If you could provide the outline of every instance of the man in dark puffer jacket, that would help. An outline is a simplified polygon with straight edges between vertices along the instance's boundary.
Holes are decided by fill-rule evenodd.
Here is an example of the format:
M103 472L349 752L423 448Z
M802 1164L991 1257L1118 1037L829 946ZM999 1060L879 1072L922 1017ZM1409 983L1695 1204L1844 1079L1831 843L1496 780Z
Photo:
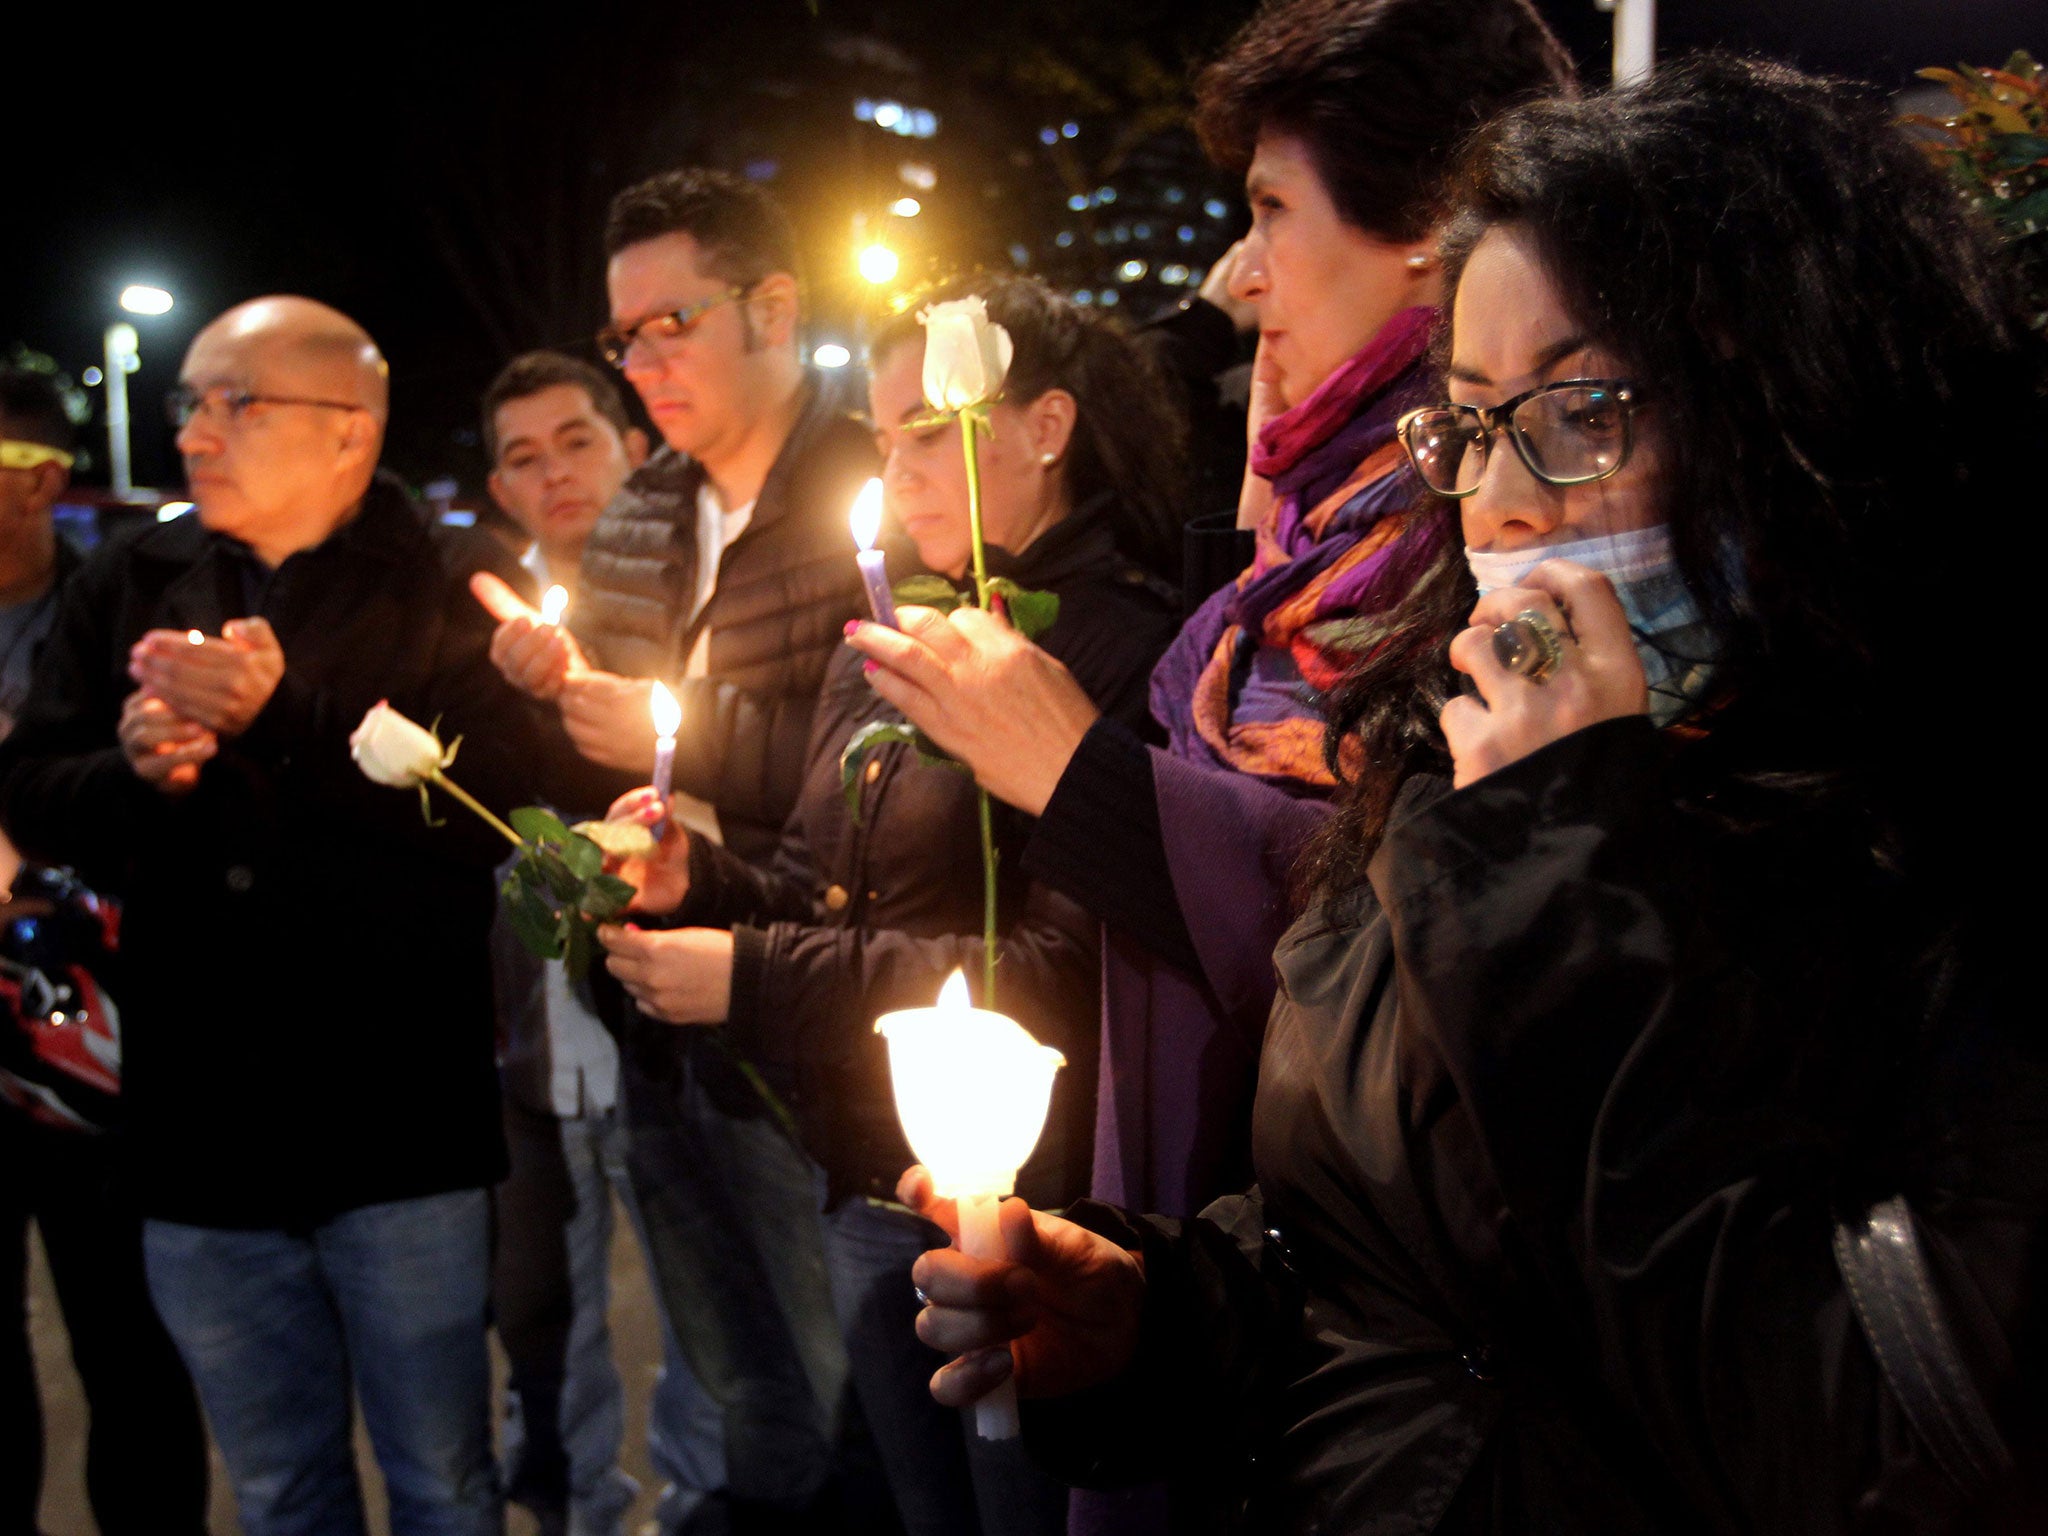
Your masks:
M627 189L614 200L606 232L611 323L599 346L635 387L667 446L630 478L586 544L569 634L538 624L528 607L483 581L477 594L501 619L492 654L511 681L556 704L589 772L556 792L571 808L599 813L615 794L650 779L655 749L648 682L662 680L683 705L673 773L683 820L747 858L768 857L801 785L811 718L825 667L863 601L846 518L859 486L879 468L871 436L800 362L796 245L785 215L758 187L718 172L682 169ZM629 1131L629 1168L669 1320L696 1374L723 1411L727 1499L744 1524L749 1507L798 1514L823 1505L848 1370L823 1265L816 1172L743 1073L715 1042L692 1038L623 1008L622 1092Z

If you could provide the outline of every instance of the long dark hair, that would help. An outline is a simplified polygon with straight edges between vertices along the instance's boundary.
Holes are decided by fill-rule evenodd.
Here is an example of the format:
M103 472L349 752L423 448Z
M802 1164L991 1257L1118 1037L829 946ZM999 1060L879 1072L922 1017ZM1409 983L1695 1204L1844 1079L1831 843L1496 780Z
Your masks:
M1477 240L1504 225L1531 242L1577 323L1653 396L1664 470L1658 490L1680 568L1720 642L1707 780L1742 782L1801 801L1826 798L1864 818L1882 855L1928 876L1963 875L1964 844L1989 798L1969 787L1974 736L2008 690L2016 606L1986 582L1984 525L2042 503L2043 363L2020 321L2015 282L1993 240L1869 92L1776 67L1711 56L1666 71L1641 89L1522 107L1491 124L1467 155L1445 252L1452 291ZM1390 623L1391 637L1332 697L1330 757L1363 764L1305 867L1305 885L1325 895L1362 879L1404 778L1448 766L1434 714L1459 681L1443 657L1474 602L1453 503L1436 502L1418 536L1438 541L1439 556Z
M1008 329L1015 350L1003 393L1012 403L1029 404L1051 389L1063 389L1074 397L1077 416L1064 463L1068 501L1073 509L1101 500L1123 555L1169 581L1176 577L1182 523L1185 516L1186 427L1171 389L1151 355L1113 317L1065 298L1034 277L979 276L957 279L935 287L875 327L868 347L872 363L906 342L923 340L917 314L928 303L975 295L985 298L990 318Z

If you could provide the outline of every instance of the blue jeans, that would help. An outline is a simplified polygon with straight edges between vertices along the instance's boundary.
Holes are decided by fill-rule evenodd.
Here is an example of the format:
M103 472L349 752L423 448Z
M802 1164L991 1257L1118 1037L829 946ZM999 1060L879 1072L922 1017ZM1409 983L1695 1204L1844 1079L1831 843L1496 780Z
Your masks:
M910 1269L922 1251L948 1243L943 1230L904 1208L854 1196L825 1215L824 1225L833 1292L849 1351L854 1386L908 1536L1064 1536L1069 1490L1033 1465L1017 1440L990 1443L976 1435L971 1414L943 1407L930 1396L929 1379L947 1358L918 1339L913 1328L918 1309Z
M392 1536L502 1536L502 1506L491 1452L487 1323L490 1219L487 1193L467 1190L352 1209L306 1232L214 1229L150 1220L143 1231L150 1293L196 1384L235 1489L244 1536L362 1536L366 1528L351 1446L353 1386L388 1490Z
M510 1364L502 1458L507 1496L535 1512L544 1536L617 1536L638 1486L618 1465L624 1430L624 1399L608 1324L613 1189L639 1224L626 1177L626 1134L617 1110L565 1117L527 1107L508 1094L504 1114L512 1172L495 1194L498 1220L494 1297L496 1324ZM650 1407L650 1454L666 1484L656 1518L662 1533L673 1533L702 1499L723 1486L723 1452L718 1407L696 1384L664 1321L663 1360Z
M823 1180L813 1164L715 1039L637 1019L622 1052L622 1088L628 1126L628 1167L664 1311L698 1382L719 1406L723 1419L728 1498L735 1507L795 1512L811 1508L832 1477L847 1385L847 1358L833 1309L818 1215Z

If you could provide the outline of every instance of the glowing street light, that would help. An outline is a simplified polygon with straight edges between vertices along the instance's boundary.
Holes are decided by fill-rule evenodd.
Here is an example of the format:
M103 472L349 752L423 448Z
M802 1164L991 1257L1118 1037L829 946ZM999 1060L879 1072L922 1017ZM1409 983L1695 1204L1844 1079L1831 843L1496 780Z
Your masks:
M134 326L122 320L108 325L103 336L104 368L101 378L107 393L106 417L109 445L110 475L114 496L126 500L133 492L126 376L140 368L139 337ZM168 291L152 285L130 284L119 293L118 302L123 311L143 316L160 316L172 310L174 299Z
M860 250L857 257L857 267L864 280L873 285L884 285L894 280L899 270L900 262L896 253L886 245L873 243Z
M815 366L827 369L836 369L845 367L850 363L852 354L846 346L833 342L819 344L813 351L812 360Z
M915 197L903 196L890 205L890 212L898 218L909 218L918 216L922 210L921 203Z

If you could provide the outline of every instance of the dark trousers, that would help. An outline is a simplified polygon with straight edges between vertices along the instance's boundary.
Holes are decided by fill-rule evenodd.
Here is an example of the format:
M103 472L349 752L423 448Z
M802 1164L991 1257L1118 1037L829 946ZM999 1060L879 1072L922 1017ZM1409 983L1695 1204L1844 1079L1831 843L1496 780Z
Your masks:
M152 1306L144 1278L140 1218L122 1201L114 1176L111 1137L37 1126L10 1108L0 1107L0 1420L0 1532L34 1532L44 1455L43 1425L27 1327L27 1234L31 1217L39 1227L91 1418L86 1448L86 1489L101 1536L206 1536L207 1448L196 1398L177 1352Z
M848 1389L848 1364L833 1305L819 1220L820 1178L814 1165L714 1035L635 1019L622 1049L622 1093L628 1128L628 1168L664 1310L697 1381L722 1411L726 1452L727 1501L743 1527L800 1529L831 1501Z

